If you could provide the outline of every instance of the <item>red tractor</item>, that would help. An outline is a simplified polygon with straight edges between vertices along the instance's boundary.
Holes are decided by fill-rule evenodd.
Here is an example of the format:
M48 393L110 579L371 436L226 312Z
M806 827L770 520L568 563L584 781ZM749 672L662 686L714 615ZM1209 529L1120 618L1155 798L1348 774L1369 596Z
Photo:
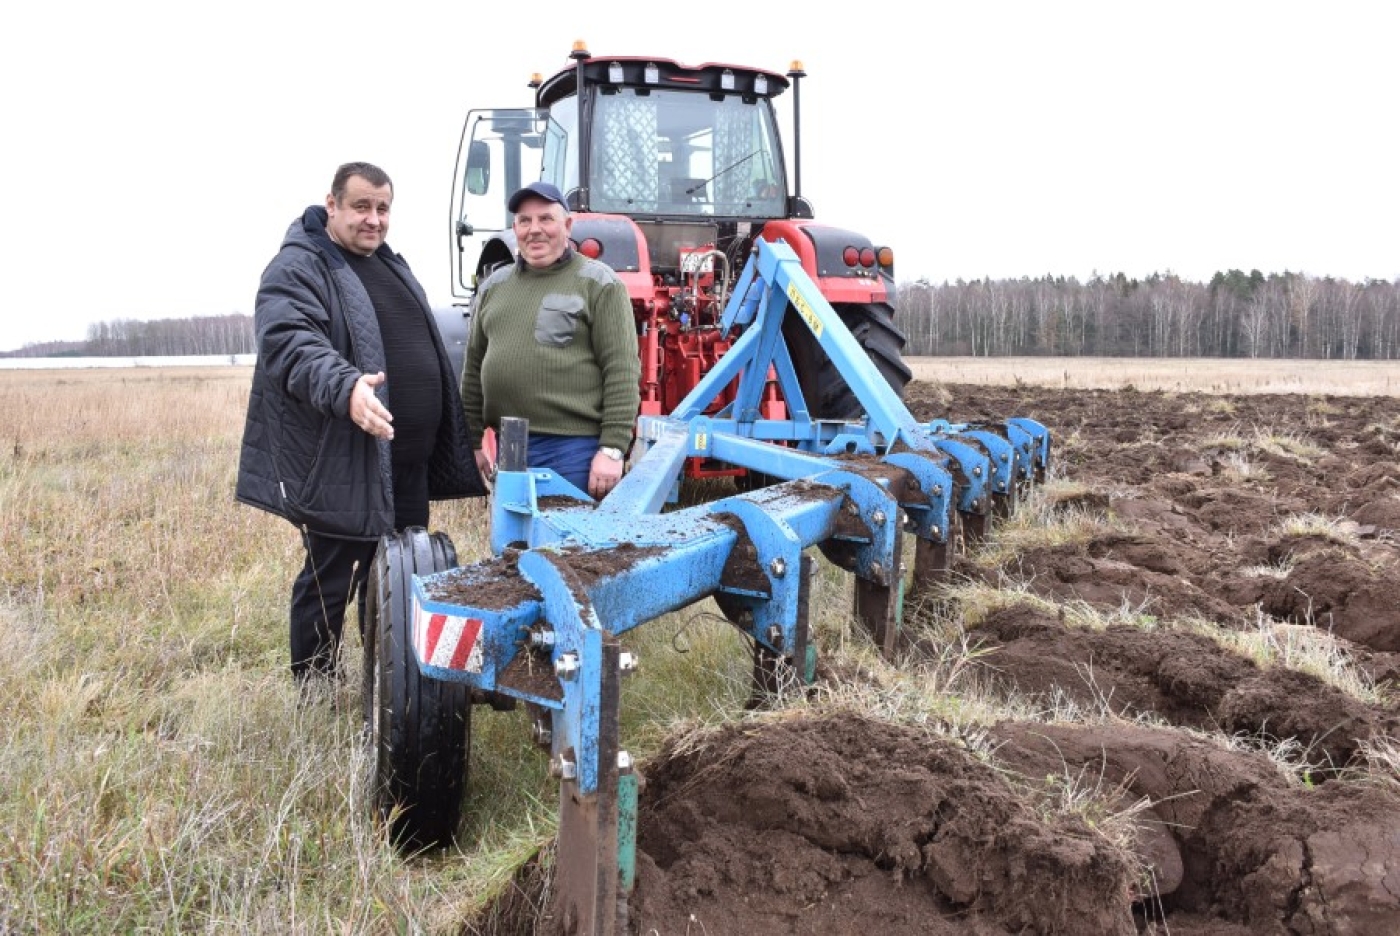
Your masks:
M911 376L900 355L906 339L894 322L893 251L858 233L818 223L801 189L799 82L806 75L797 61L784 74L728 64L685 65L661 58L594 56L576 42L571 63L546 80L534 78L535 107L470 111L464 125L453 188L454 296L467 301L484 275L514 258L516 246L506 200L519 186L543 178L565 191L573 216L573 247L613 268L629 289L636 318L641 364L641 415L668 415L729 347L735 335L723 336L718 326L731 288L759 238L786 242L889 384L900 393ZM785 317L784 338L810 414L814 418L859 417L860 405L796 315ZM791 185L772 100L792 87L794 140ZM440 316L444 335L458 353L466 334L465 315ZM758 417L784 419L788 408L771 381ZM693 460L686 473L692 477L741 473L740 469Z

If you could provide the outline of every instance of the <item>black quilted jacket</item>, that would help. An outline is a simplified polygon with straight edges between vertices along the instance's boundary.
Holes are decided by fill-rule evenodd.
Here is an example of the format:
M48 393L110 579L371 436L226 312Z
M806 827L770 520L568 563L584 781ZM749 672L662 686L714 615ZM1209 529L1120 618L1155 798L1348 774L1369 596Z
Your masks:
M359 376L385 370L385 357L377 318L367 293L326 232L326 209L313 205L289 227L281 248L262 275L255 310L258 350L240 456L235 498L323 534L368 540L393 531L394 519L390 444L364 433L348 416L350 392ZM470 446L458 384L423 290L401 257L382 244L378 253L417 296L428 321L442 371L443 417L429 469L430 498L437 500L481 495L485 492ZM391 412L394 406L381 387L380 395Z

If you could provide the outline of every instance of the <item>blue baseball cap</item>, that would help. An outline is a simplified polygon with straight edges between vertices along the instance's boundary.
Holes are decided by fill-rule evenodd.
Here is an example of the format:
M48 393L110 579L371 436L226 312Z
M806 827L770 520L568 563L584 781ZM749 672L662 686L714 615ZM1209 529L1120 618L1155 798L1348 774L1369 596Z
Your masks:
M509 211L513 213L518 211L521 204L526 198L537 197L558 204L568 210L568 205L563 195L555 185L542 181L537 181L519 189L509 197L507 206Z

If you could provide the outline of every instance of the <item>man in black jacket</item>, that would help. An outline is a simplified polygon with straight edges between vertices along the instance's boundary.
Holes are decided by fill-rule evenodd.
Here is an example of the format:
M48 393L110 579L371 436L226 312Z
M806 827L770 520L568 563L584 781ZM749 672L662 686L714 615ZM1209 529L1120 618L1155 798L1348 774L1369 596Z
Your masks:
M298 682L335 673L346 608L351 594L361 596L380 535L429 523L429 501L482 495L485 489L475 463L455 377L423 289L404 261L385 244L393 193L391 179L369 163L349 163L338 168L324 206L313 205L290 225L280 250L263 273L254 311L258 346L236 488L236 499L286 518L301 530L306 560L292 587L290 622L291 669Z

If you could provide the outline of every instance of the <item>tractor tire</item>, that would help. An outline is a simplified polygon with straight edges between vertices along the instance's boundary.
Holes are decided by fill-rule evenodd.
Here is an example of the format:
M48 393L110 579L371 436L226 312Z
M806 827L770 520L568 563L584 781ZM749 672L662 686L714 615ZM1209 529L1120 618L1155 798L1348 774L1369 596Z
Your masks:
M859 418L863 413L863 407L803 321L797 315L788 315L784 320L783 331L809 411L813 418L832 419ZM853 304L843 303L832 306L864 350L880 375L901 398L912 373L901 355L908 339L894 323L894 309L887 303Z
M388 826L393 843L403 852L410 853L450 845L459 825L466 781L470 740L470 691L466 684L430 678L421 673L412 644L412 576L440 572L456 566L455 548L446 535L414 527L380 540L367 586L366 617L362 631L364 647L364 712L367 732L372 803Z

